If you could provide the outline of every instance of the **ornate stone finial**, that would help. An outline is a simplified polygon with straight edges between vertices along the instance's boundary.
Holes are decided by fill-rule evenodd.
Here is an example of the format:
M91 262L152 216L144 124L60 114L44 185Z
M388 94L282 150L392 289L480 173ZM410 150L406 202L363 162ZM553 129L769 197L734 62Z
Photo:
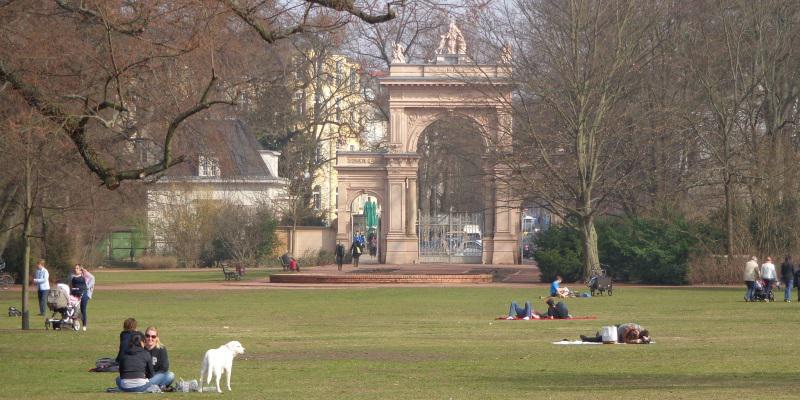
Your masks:
M512 50L510 45L506 44L505 43L501 49L500 56L500 63L503 64L511 64L512 60Z
M440 42L438 47L436 53L441 55L448 54L466 54L466 43L463 35L459 28L458 28L453 20L450 23L448 32L441 36Z
M407 61L404 53L404 49L403 45L399 43L395 43L393 47L392 58L392 64L401 63L406 63Z

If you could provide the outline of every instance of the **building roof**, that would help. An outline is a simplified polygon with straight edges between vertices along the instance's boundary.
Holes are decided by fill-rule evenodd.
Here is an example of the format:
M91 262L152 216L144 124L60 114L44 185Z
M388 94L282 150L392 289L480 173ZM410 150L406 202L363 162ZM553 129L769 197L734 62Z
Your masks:
M249 178L246 180L279 179L270 173L264 161L259 153L263 148L253 135L249 133L243 121L236 119L210 119L187 121L182 128L187 130L185 134L180 136L181 142L176 144L176 155L186 155L186 161L171 168L164 174L168 178L184 178L195 177L199 179L240 179ZM220 177L199 177L199 156L214 157L219 161Z

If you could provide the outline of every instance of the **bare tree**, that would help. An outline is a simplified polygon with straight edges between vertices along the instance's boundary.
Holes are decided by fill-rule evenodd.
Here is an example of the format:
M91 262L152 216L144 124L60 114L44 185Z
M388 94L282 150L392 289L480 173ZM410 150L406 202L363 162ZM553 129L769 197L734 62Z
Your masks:
M219 40L234 40L272 43L302 31L325 31L341 27L353 18L368 23L379 23L395 18L394 6L403 1L382 2L383 8L379 12L376 4L361 6L351 0L299 0L280 3L232 0L135 2L124 0L112 2L91 2L64 0L40 0L35 2L12 2L0 8L0 25L3 33L0 48L0 88L8 86L32 108L49 120L55 129L70 139L86 165L108 189L116 189L124 180L141 180L159 174L183 160L183 156L173 154L172 144L184 121L216 105L233 104L238 96L218 73L219 66L214 61ZM125 161L123 147L144 130L149 130L151 138L159 145L161 153L155 162L142 165ZM39 26L49 26L48 30L38 30Z
M653 48L659 44L648 40L648 33L657 19L658 10L636 1L541 1L514 1L515 12L508 11L506 15L519 16L509 20L506 28L516 50L514 61L514 80L518 87L518 95L515 100L514 155L500 154L498 160L514 171L515 185L526 198L541 205L578 230L583 248L584 275L596 273L600 268L594 222L597 215L607 211L610 197L627 183L637 156L631 147L638 125L636 110L627 100L637 91L642 67L648 63Z

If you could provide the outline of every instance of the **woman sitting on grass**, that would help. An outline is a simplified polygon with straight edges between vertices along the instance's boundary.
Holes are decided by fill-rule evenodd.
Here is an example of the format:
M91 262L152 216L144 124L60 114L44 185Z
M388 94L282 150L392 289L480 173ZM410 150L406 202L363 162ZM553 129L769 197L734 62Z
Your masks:
M136 319L132 318L127 318L123 323L123 331L120 332L119 339L119 348L118 353L115 359L116 362L119 363L121 358L125 351L129 348L129 344L132 336L137 333L141 336L143 336L142 333L137 331L137 323Z
M150 353L154 374L150 379L150 383L158 386L163 390L167 390L174 380L175 376L173 372L169 371L169 361L166 347L160 341L157 328L150 326L145 331L145 335L144 348Z
M143 348L143 342L141 334L137 332L131 336L128 349L120 356L119 376L116 380L117 386L121 391L128 392L160 392L159 388L149 382L148 378L154 374L150 353Z

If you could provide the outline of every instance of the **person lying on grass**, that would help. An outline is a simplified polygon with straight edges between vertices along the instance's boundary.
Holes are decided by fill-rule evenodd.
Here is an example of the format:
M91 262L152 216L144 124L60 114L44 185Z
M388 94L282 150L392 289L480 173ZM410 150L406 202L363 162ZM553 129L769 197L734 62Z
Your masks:
M524 320L537 319L541 318L540 314L535 312L532 307L530 301L525 301L525 307L521 308L516 302L517 301L512 301L509 310L508 315L506 319L509 320L519 319L520 318Z
M648 330L643 328L641 325L634 323L627 323L625 324L616 325L617 329L617 343L634 344L648 344L652 341ZM582 342L602 342L603 340L601 333L597 332L594 336L589 336L579 335Z

